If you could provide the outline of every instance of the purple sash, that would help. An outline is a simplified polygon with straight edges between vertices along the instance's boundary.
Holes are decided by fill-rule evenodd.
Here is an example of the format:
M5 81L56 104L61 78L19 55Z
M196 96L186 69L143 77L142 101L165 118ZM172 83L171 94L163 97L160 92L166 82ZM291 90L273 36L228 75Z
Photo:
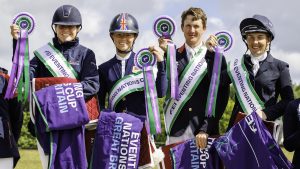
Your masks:
M218 154L214 151L210 151L211 146L216 138L208 138L208 143L207 148L203 149L198 149L196 146L195 139L192 139L178 145L174 147L170 150L172 157L173 168L180 169L191 169L195 168L200 169L219 169L221 165L220 166L220 161L218 157Z
M84 124L88 123L89 121L83 94L82 85L81 83L68 83L64 84L58 84L47 87L34 92L33 97L40 112L35 117L38 135L37 135L39 142L43 148L44 152L49 155L49 169L74 168L83 169L87 169L87 163L85 150L84 133Z
M288 169L292 168L292 166L283 153L279 146L273 138L263 123L261 119L257 115L255 111L247 116L242 120L231 128L225 135L220 137L213 143L213 147L215 148L223 162L226 168L235 169L266 169L278 169L276 168L284 169Z
M105 112L101 112L100 117L98 123L97 130L93 152L91 163L92 169L100 169L119 168L134 169L138 168L139 155L140 149L140 133L142 129L143 125L140 119L125 113Z
M86 107L85 101L83 96L82 83L67 83L65 84L58 84L47 87L37 91L34 94L34 98L36 102L42 117L47 127L47 131L59 130L63 130L75 128L83 125L89 123L88 113Z

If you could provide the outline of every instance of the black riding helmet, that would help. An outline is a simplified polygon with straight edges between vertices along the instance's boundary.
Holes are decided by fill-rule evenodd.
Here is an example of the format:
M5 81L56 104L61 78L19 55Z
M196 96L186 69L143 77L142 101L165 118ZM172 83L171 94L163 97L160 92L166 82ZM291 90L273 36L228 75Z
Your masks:
M274 28L272 23L267 17L260 15L255 15L251 18L247 18L243 20L242 21L240 24L240 31L243 39L245 40L246 38L246 33L255 32L262 32L267 33L270 37L272 42L273 38L274 40L275 34Z
M262 15L258 15L256 14L251 18L247 18L241 21L240 26L240 30L243 40L246 45L247 49L245 53L248 51L248 46L246 40L247 36L246 38L247 33L256 32L260 32L265 33L270 36L271 41L273 40L275 36L275 33L273 25L271 21L266 17ZM271 42L270 42L269 46L269 50L266 52L270 52L271 48Z
M82 27L82 20L81 15L78 9L75 7L71 5L63 5L56 9L56 10L53 16L52 21L51 27L54 33L55 37L57 36L55 31L53 27L53 25L61 25L74 26L78 26L81 31Z
M131 33L135 34L135 37L137 37L139 33L139 29L137 20L130 14L128 13L121 13L117 15L113 18L113 19L110 25L109 31L110 33L111 39L113 33ZM130 49L131 50L125 51L121 51L117 48L116 48L118 52L123 53L128 53L132 51L134 45L134 41Z
M63 5L56 9L56 10L53 16L52 23L52 25L70 25L81 26L82 24L82 20L81 15L78 9L75 7L71 5Z

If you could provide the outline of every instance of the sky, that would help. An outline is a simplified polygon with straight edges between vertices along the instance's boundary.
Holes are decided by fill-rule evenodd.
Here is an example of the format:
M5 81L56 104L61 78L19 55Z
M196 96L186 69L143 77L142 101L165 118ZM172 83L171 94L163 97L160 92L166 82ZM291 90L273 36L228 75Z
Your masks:
M140 32L134 47L135 52L142 48L154 45L158 45L157 38L154 34L152 29L155 19L162 15L167 15L174 19L176 23L176 32L173 39L177 46L181 46L184 42L184 38L180 26L182 12L190 7L201 7L206 13L208 18L207 29L202 38L206 40L209 35L224 30L230 31L233 35L234 39L234 44L232 48L224 54L228 62L236 57L240 57L245 53L246 47L241 38L239 31L239 24L245 18L251 17L255 14L259 14L267 16L273 23L275 30L275 38L272 42L271 54L275 57L290 64L290 71L293 83L300 84L300 46L298 43L299 37L300 24L297 13L300 5L300 1L294 0L285 1L273 0L179 0L44 0L40 1L34 0L0 0L0 21L1 25L0 42L0 66L10 70L12 53L12 39L10 35L10 26L15 15L20 12L29 12L35 17L36 25L34 32L29 37L31 58L34 50L51 41L53 34L51 27L51 23L54 12L60 5L69 4L76 6L81 12L83 21L83 27L81 31L78 35L81 44L95 51L97 64L98 65L108 60L114 56L115 52L115 48L111 40L108 32L111 20L119 13L124 12L132 14L137 20L139 24Z

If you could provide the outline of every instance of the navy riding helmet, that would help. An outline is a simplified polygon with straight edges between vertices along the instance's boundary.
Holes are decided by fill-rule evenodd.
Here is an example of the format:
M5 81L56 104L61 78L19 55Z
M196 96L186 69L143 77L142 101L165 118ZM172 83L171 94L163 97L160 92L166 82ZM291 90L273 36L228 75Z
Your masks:
M75 7L71 5L63 5L56 9L56 10L53 16L52 23L52 25L69 25L82 26L82 20L81 15L78 9Z
M139 27L137 21L131 14L127 13L121 13L117 15L113 18L113 19L110 25L109 33L135 33L137 36L139 32Z
M271 21L266 17L262 15L255 15L251 18L247 18L243 20L242 21L240 24L240 30L243 40L247 39L246 38L246 33L255 32L262 32L267 33L270 37L272 42L273 38L274 40L275 34L275 33L273 25Z

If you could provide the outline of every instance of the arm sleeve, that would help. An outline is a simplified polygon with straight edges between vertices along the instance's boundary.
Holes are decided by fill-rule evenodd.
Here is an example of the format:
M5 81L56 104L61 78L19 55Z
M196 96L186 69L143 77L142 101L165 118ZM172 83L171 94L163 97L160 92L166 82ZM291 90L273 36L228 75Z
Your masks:
M29 67L30 71L30 79L32 80L34 78L38 77L38 68L37 70L40 61L39 60L36 56L30 60L30 69Z
M287 107L286 112L283 119L283 124L284 142L284 147L289 151L293 151L300 148L300 129L297 125L299 122L299 118L297 117L298 113L297 110L298 106L299 102L297 102L297 104L293 100Z
M222 85L221 80L223 79L220 79L219 87L217 96L216 107L216 115L215 117L219 119L220 118L221 118L224 112L228 102L230 90L230 83L223 83ZM226 72L226 76L228 76L227 71L227 63L225 58L223 55L222 60L221 73L224 72Z
M281 99L278 103L268 107L262 111L266 112L265 113L267 117L267 120L274 120L279 117L283 115L287 106L290 101L294 99L294 96L292 88L291 79L289 71L289 65L285 63L282 66L280 74L280 78L276 85L276 90L279 91L280 97L281 95Z
M88 49L87 54L83 62L83 65L81 70L79 80L80 78L81 83L83 86L83 90L85 99L87 99L91 97L97 93L100 87L99 80L99 78L97 70L96 61L94 52Z
M103 70L102 69L101 64L98 68L99 79L100 81L101 90L98 91L98 96L100 107L101 110L105 109L105 104L106 94L108 93L107 88L105 81L105 74Z
M229 96L229 84L227 84L221 85L221 80L219 86L218 90L215 113L215 117L208 118L204 119L204 121L197 132L204 131L202 132L210 133L213 129L211 128L214 128L218 126L219 120L222 116L225 109L226 108ZM224 56L222 56L221 72L227 70L227 64L226 60ZM208 64L208 76L211 77L213 68L212 64ZM210 62L213 62L215 60L210 60ZM198 134L196 133L195 133L193 134Z
M156 85L158 97L161 98L165 96L167 91L168 84L167 83L166 67L165 63L166 65L165 61L161 62L157 62L157 66L158 70L157 74Z
M198 119L198 123L196 125L195 121L191 122L195 124L191 126L195 126L196 128L194 129L194 133L192 133L196 136L199 132L203 131L202 132L208 133L207 134L209 133L209 129L211 126L209 123L210 119L206 117L202 117L201 119L201 123Z
M200 132L202 131L203 132L207 133L208 131L208 118L205 118L203 121L202 125L200 126L199 130L196 130L194 134L195 135L196 135Z
M225 58L225 56L223 56L222 60L222 64L220 76L220 88L229 86L231 84L231 80L228 74L227 69L227 62Z

